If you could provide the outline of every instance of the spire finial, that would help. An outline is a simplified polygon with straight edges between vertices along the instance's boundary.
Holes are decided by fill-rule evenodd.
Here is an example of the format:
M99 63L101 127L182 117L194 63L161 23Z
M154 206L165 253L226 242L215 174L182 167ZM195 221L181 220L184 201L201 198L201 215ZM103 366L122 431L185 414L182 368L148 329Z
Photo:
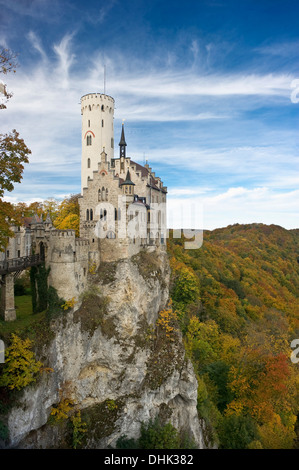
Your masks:
M120 149L120 158L124 157L125 159L126 155L126 147L127 145L125 140L124 127L124 119L122 125L121 138L119 143Z

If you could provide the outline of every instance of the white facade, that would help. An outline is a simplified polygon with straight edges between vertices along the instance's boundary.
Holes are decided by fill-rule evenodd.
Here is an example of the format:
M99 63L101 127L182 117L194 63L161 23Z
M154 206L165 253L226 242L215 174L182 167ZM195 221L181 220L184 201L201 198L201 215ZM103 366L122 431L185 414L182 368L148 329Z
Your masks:
M92 93L84 95L81 99L82 131L82 151L81 174L81 194L83 194L83 188L87 186L88 178L92 180L93 171L97 171L99 162L101 161L101 153L104 147L109 163L114 156L114 99L107 95L99 93Z

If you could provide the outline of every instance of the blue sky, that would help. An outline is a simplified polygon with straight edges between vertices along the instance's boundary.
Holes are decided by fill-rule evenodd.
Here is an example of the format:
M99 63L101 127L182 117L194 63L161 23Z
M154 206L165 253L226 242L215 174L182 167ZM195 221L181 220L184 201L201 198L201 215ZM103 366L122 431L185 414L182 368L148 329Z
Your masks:
M168 187L169 221L170 226L213 229L231 224L261 222L291 228L299 228L299 157L298 153L299 113L299 3L294 0L200 0L194 1L92 0L88 2L69 0L0 0L0 43L18 53L19 66L16 74L1 78L15 95L0 116L2 133L16 128L32 151L30 162L25 168L23 181L6 198L12 202L40 200L52 197L59 199L66 195L80 192L81 132L80 97L89 92L103 92L103 70L106 65L106 93L115 98L115 142L119 140L122 120L125 119L127 150L129 156L142 164L146 159Z

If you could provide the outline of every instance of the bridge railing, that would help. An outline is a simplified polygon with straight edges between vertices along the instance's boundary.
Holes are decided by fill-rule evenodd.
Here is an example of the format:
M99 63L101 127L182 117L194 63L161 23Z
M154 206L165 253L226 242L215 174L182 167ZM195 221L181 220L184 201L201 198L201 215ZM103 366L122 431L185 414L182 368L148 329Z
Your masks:
M42 263L44 259L43 258L40 254L33 254L35 255L31 255L23 257L8 259L7 259L0 261L0 275L2 275L7 274L11 272L20 271L29 267L41 264Z

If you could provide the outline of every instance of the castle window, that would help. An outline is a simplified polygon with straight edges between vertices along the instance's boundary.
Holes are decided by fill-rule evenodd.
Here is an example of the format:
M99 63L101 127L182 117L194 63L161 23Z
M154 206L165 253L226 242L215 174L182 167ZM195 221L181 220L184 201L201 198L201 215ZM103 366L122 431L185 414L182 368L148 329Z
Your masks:
M92 222L93 218L93 209L90 209L90 219Z
M115 214L115 222L117 220L117 216L118 216L116 207L114 212Z
M88 158L87 163L87 168L90 168L90 162L91 164L90 158Z
M86 214L86 220L89 221L89 209L87 209Z
M108 201L108 189L106 189L106 201Z
M111 148L114 148L114 140L115 139L111 138Z
M98 201L101 201L101 189L99 189L98 192Z
M90 120L88 120L88 127L90 127Z
M124 170L124 162L121 162L121 170Z
M9 250L7 250L6 255L7 258L9 258Z
M91 135L87 135L86 140L86 142L87 146L93 145L92 144L92 136Z
M20 257L20 250L18 250L17 254L18 252L17 257Z
M106 200L105 199L105 189L106 188L102 187L102 201Z
M104 105L101 106L101 111L104 111Z
M91 105L89 105L89 111L91 111Z
M104 120L102 120L102 127L104 127Z

